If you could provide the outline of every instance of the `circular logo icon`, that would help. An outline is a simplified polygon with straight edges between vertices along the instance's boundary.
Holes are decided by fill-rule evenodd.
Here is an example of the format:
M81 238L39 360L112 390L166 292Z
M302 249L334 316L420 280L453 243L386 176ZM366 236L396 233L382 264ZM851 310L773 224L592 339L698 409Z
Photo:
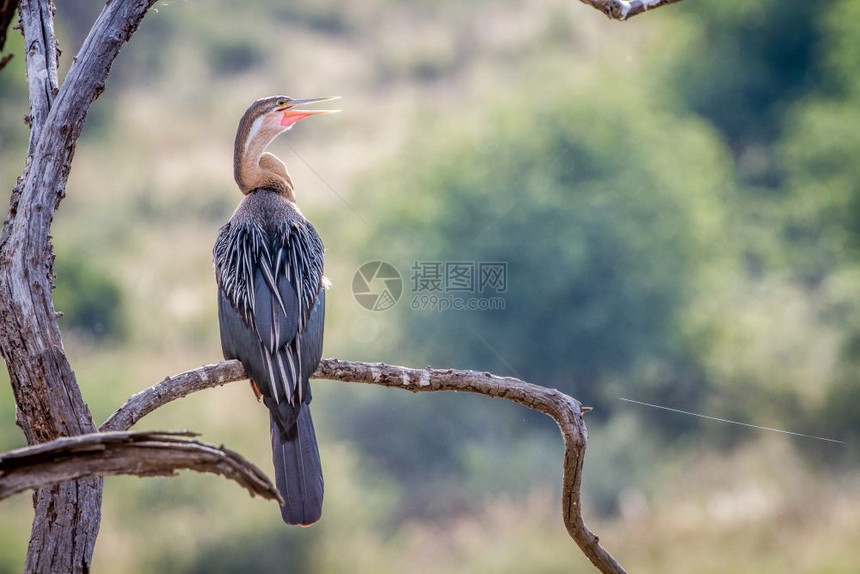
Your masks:
M372 311L385 311L394 306L402 295L403 287L403 281L397 269L389 263L382 261L371 261L362 265L355 273L352 283L352 291L357 302L363 307Z

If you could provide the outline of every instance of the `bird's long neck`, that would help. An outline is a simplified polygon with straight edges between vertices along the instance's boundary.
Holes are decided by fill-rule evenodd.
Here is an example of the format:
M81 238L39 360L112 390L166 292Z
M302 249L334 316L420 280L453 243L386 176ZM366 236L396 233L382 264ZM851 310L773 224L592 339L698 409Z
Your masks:
M294 201L293 185L284 163L272 154L265 151L269 144L282 130L266 125L265 117L259 117L251 122L244 117L237 133L234 150L234 178L240 189L246 195L259 188L267 188L274 189L291 201Z

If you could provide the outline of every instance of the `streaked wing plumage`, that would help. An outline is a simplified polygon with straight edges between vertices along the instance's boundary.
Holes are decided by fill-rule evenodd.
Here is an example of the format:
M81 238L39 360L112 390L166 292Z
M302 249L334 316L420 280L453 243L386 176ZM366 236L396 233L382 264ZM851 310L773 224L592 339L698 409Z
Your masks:
M272 415L273 449L277 483L285 502L281 510L286 522L307 525L318 520L321 510L323 487L319 456L308 405L311 400L309 377L317 367L322 354L325 293L322 287L323 246L312 225L291 207L284 207L268 196L254 197L266 191L259 191L249 196L228 224L219 232L214 251L216 277L219 288L218 302L222 347L225 358L240 360L255 383ZM280 221L265 221L280 215ZM271 216L273 200L276 213Z
M307 381L321 357L323 309L321 305L322 263L322 245L311 225L305 221L297 219L278 226L276 233L268 234L257 221L242 225L232 221L222 229L215 247L216 275L219 285L219 314L222 332L222 346L226 357L245 361L268 406L282 415L279 420L286 428L293 423L295 415L290 416L287 411L297 411L300 404L309 402L310 393Z

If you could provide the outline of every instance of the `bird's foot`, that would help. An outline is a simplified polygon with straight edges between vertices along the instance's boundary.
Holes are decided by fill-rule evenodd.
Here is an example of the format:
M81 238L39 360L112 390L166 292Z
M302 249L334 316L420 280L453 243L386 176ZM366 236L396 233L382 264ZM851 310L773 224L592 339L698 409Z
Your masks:
M254 380L250 380L251 386L255 396L258 402L262 402L261 401L263 395L261 391L259 389L255 381Z

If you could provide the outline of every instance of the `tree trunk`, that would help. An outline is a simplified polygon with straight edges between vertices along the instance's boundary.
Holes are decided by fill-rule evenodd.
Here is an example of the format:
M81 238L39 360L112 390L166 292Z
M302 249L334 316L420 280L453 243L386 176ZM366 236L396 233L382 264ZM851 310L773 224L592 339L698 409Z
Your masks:
M9 214L0 237L0 353L6 362L18 410L16 419L29 444L96 431L63 347L52 296L54 259L50 237L52 216L63 197L76 142L91 102L100 94L111 65L123 43L130 37L153 0L115 0L107 2L60 89L57 72L58 51L53 31L53 3L49 0L20 0L19 13L27 49L26 58L31 109L28 118L32 131L24 172L12 195ZM34 497L35 515L25 572L42 573L89 572L100 519L103 480L97 478L71 482L38 491Z

